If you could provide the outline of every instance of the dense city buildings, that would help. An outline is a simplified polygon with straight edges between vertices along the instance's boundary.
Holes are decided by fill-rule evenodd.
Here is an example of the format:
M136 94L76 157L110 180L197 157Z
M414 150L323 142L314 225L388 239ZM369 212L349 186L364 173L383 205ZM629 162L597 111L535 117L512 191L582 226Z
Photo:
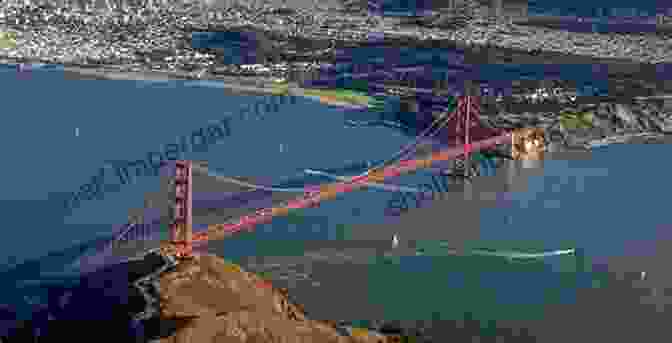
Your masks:
M95 10L85 3L68 2L26 6L22 3L14 3L0 10L0 27L14 38L17 46L2 47L0 56L8 61L35 61L82 65L100 65L134 71L147 70L178 73L187 77L210 77L213 71L226 69L228 64L268 64L324 61L337 49L371 43L374 37L391 45L400 43L421 45L425 42L453 42L469 47L484 46L495 49L512 49L534 53L542 51L592 57L625 59L645 63L660 63L672 60L668 34L618 34L582 33L517 24L532 12L524 0L491 0L435 2L420 3L434 11L413 25L393 16L380 17L366 12L346 14L333 9L322 10L299 6L298 2L287 1L288 5L260 3L236 3L231 7L211 3L115 2L111 0ZM192 38L193 31L224 30L247 32L254 36L249 46L240 48L254 51L245 61L226 61L226 48L201 49ZM264 66L260 71L267 71L271 66Z

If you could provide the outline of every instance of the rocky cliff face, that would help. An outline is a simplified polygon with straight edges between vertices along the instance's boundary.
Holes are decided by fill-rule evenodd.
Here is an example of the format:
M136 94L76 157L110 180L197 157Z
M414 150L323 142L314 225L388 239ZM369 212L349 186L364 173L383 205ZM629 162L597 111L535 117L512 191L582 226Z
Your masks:
M177 322L176 331L158 340L162 343L193 342L216 342L220 343L251 342L269 343L280 342L322 342L326 343L367 342L395 342L394 337L367 330L348 330L340 329L333 323L308 319L305 311L301 306L290 301L286 290L276 288L255 274L247 272L213 255L203 255L192 260L180 263L175 270L164 274L159 281L160 315L162 322Z

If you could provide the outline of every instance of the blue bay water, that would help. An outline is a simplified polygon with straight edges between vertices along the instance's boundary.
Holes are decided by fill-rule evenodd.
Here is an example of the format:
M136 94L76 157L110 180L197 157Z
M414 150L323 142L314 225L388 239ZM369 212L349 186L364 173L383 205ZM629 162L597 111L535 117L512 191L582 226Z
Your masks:
M67 81L59 71L35 71L28 80L18 80L11 71L0 72L0 87L3 93L3 117L4 177L3 208L8 228L0 259L18 262L63 250L112 232L114 226L126 221L128 209L141 207L145 192L158 190L158 178L143 177L100 200L90 200L66 218L60 211L60 194L77 189L108 160L133 160L143 158L147 152L160 150L162 146L237 111L247 103L261 100L261 96L228 96L216 87L187 87L180 83L155 88L133 81ZM480 234L484 242L497 242L503 247L513 247L520 241L533 241L547 249L582 248L591 258L619 255L631 240L653 243L663 235L661 228L671 223L665 207L670 189L667 174L669 145L624 145L596 149L588 160L546 161L542 175L530 177L527 192L510 194L507 206L480 209ZM300 98L296 104L281 105L278 113L268 113L261 119L232 119L232 135L203 153L187 153L186 158L209 161L211 168L230 176L250 175L279 181L298 174L304 169L337 169L363 161L379 161L390 157L413 139L390 127L347 127L344 122L353 115ZM549 301L544 290L555 290L553 301L571 301L573 287L564 287L563 274L551 271L542 263L519 268L483 258L463 263L452 257L404 257L399 265L377 264L371 269L372 286L372 300L389 303L391 316L422 317L430 307L459 312L475 306L504 315L512 306ZM337 224L383 223L393 220L382 215L392 194L372 189L348 194L315 209L302 212L314 219L303 223L290 223L282 218L258 227L255 233L231 239L224 250L227 258L235 259L252 254L274 256L282 253L283 244L299 246L302 240L335 239ZM398 294L415 288L428 296L413 303L392 301ZM413 186L427 181L420 173L399 177L394 183ZM452 225L460 225L460 213L450 213ZM575 277L571 282L574 288L590 282ZM44 259L34 270L54 268ZM456 304L459 298L480 299ZM437 302L436 294L450 294ZM646 166L646 177L641 177L642 166ZM501 287L483 287L497 282ZM74 259L76 250L67 255ZM390 239L383 233L379 239ZM362 117L375 115L362 112Z
M2 74L3 91L7 99L3 113L12 114L4 118L3 143L9 148L4 156L17 167L3 169L3 177L18 180L8 184L3 195L12 216L11 223L34 227L55 227L44 231L42 239L34 241L32 233L24 231L13 234L16 244L5 250L3 258L13 255L19 260L66 246L71 243L111 232L107 226L124 222L129 208L141 207L144 192L158 190L158 178L142 177L133 185L126 185L117 193L108 193L102 201L86 201L70 217L60 218L61 193L73 191L89 180L108 161L142 159L151 151L158 151L166 144L232 114L236 117L242 105L262 101L262 97L250 96L235 97L223 94L221 89L209 87L169 87L151 88L133 81L66 81L59 72L34 72L29 80L17 80L12 72ZM338 109L326 109L314 102L298 99L298 105L281 105L278 113L266 113L262 119L234 120L231 125L233 134L203 153L186 153L187 158L208 160L211 167L230 175L245 175L283 179L307 168L333 168L349 160L354 162L392 154L408 139L401 134L376 128L360 130L343 126L343 113ZM370 132L386 133L384 140L369 141ZM346 135L351 145L345 149L340 145ZM67 224L75 228L66 230L54 228ZM42 216L30 215L38 210ZM279 152L282 143L285 152Z

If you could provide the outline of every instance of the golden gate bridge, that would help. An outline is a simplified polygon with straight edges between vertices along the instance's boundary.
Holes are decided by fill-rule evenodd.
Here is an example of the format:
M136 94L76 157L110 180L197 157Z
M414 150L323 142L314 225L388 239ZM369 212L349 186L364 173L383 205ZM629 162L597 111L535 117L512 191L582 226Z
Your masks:
M335 182L319 185L306 186L303 193L298 197L276 205L260 209L225 223L210 225L202 232L193 232L193 218L192 211L194 162L187 160L176 161L171 203L172 207L168 241L161 242L159 249L161 253L180 259L187 259L194 256L194 247L205 245L210 241L219 240L244 231L252 231L257 225L269 222L274 218L286 215L297 209L316 207L319 203L336 198L340 194L346 193L370 186L375 183L420 169L428 168L437 162L463 158L466 164L465 172L469 171L470 154L504 144L511 144L513 132L506 130L486 127L481 124L478 118L480 111L479 97L466 95L458 97L454 111L442 115L440 119L451 137L449 146L441 150L412 158L403 159L400 157L369 169L360 175ZM142 238L150 228L138 221L133 221L124 226L119 232L103 249L107 253L126 242Z

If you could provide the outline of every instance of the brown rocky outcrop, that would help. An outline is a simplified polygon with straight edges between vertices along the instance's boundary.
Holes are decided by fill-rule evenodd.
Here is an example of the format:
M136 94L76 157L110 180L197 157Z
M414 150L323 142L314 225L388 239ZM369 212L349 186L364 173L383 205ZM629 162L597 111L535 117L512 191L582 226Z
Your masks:
M393 342L398 340L372 331L364 330L352 330L355 334L347 336L339 332L334 324L326 322L308 319L302 307L289 301L286 290L276 288L255 274L243 270L238 266L213 255L201 255L191 260L182 262L173 270L162 275L159 282L160 306L160 315L163 320L175 320L183 323L171 336L160 339L160 343L204 343L208 342L227 343L249 342L268 343L301 343L305 342L336 343L344 343Z

